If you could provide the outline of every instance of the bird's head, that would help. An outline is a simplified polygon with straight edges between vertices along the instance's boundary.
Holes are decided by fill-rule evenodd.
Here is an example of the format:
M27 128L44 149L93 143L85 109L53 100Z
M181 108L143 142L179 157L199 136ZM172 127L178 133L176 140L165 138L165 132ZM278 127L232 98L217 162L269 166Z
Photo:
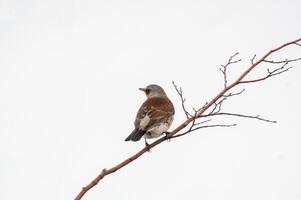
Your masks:
M166 93L165 92L159 85L158 85L153 84L149 85L145 88L140 88L138 89L144 92L145 92L146 95L148 99L154 97L166 97Z

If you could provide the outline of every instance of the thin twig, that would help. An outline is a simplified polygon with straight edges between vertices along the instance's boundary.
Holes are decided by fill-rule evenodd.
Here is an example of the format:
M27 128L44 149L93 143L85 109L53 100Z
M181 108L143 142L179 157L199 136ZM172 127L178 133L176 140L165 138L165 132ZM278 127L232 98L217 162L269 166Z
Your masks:
M227 76L227 69L229 65L237 63L241 61L241 59L236 60L232 60L239 54L238 52L234 54L235 55L230 56L226 65L220 65L222 66L218 69L222 72L224 79L224 88L226 88L228 83Z
M194 124L195 126L198 125L199 125L212 121L212 119L207 119L209 120L205 120Z
M240 117L247 118L256 119L258 120L267 122L272 123L277 123L277 121L265 119L266 118L261 118L259 115L255 116L241 114L231 113L224 112L220 112L218 113L214 113L206 115L201 116L204 117L209 117L221 115L226 115Z
M220 112L222 107L223 102L228 98L226 97L224 97L220 99L219 102L214 102L214 106L213 109L208 113L211 114L216 112Z
M193 116L187 111L187 110L185 106L186 97L185 99L183 96L183 94L181 86L178 90L178 88L174 81L172 81L172 83L175 89L179 95L181 99L181 102L182 108L187 119Z
M194 131L202 128L206 128L219 127L230 127L238 125L236 124L219 124L215 125L210 125L200 126L193 129L190 131Z
M254 61L256 57L256 54L254 54L254 55L251 60L250 59L252 66L254 63Z
M208 125L200 126L190 130L191 131L186 131L182 133L178 134L175 135L170 138L174 139L172 138L177 138L185 135L194 131L205 128L221 127L230 127L238 125L236 124L218 124L214 125Z
M274 76L281 74L290 70L291 68L292 67L285 68L286 66L289 62L287 62L283 64L284 65L271 71L268 68L267 71L267 75L261 78L250 80L240 81L239 84L250 83L252 83L262 81Z
M245 90L246 89L242 89L241 91L234 93L224 94L223 97L228 97L226 98L230 97L235 96L242 94Z
M301 58L298 58L294 59L289 59L277 61L269 60L264 60L263 62L269 63L276 64L286 63L293 62L301 60Z
M193 109L196 113L200 112L207 106L208 102L206 102L203 106L198 109L193 108Z

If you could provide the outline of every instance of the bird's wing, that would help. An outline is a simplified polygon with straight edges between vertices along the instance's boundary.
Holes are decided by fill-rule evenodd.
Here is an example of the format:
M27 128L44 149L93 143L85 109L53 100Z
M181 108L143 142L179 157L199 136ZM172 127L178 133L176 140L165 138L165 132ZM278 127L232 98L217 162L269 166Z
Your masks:
M138 112L136 117L135 126L140 129L146 130L153 126L153 125L158 123L160 122L164 122L164 119L168 120L167 119L174 114L174 108L171 102L168 98L155 97L148 99L143 103Z

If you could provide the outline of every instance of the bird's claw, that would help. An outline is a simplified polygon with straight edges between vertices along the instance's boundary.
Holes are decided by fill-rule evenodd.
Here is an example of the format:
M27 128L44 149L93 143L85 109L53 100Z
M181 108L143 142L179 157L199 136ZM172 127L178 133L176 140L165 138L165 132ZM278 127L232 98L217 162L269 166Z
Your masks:
M170 132L164 132L165 136L164 136L167 141L170 142L171 141Z
M150 149L149 144L148 144L146 139L144 139L145 143L145 147L147 148L147 152L151 152Z

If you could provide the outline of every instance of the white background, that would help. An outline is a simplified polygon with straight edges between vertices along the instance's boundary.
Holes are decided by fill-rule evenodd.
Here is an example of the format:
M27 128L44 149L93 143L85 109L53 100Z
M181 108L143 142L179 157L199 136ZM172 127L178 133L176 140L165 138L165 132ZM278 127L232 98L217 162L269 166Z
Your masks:
M172 79L183 88L189 106L197 108L217 94L222 89L223 79L218 67L227 61L228 57L238 51L243 61L229 69L229 79L233 80L249 66L251 57L256 53L259 57L272 48L301 36L300 11L301 4L299 0L283 1L268 0L254 1L217 0L203 1L103 1L97 0L77 1L65 0L45 1L0 0L0 200L28 199L32 200L73 199L83 186L97 176L104 167L110 168L142 148L145 143L124 142L124 138L132 131L135 114L145 97L137 88L153 83L161 85L175 104L177 114L171 130L185 120L178 97L171 83ZM216 122L224 124L238 123L238 127L204 129L182 138L163 143L123 169L107 177L87 194L84 199L149 199L255 200L301 200L301 130L299 126L301 109L300 82L301 62L292 64L293 68L289 72L262 82L246 86L246 92L240 96L234 97L224 104L224 110L246 114L257 115L278 121L277 125L250 119L222 117ZM280 59L300 57L301 49L294 45L271 59ZM260 77L270 65L262 65L253 73L253 77Z

